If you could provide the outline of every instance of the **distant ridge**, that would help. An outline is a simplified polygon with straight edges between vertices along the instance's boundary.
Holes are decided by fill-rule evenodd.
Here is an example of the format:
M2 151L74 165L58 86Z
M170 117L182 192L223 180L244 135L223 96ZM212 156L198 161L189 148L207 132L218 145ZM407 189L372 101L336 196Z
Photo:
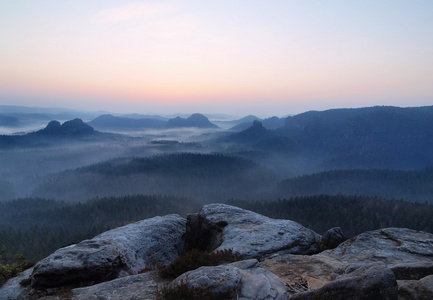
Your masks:
M100 136L100 132L96 131L93 127L85 123L80 119L76 119L67 121L62 124L58 121L52 121L43 129L33 132L21 135L0 135L0 149L26 148L33 147L45 147L55 145L61 142L72 141L77 141L83 138Z
M296 168L316 172L333 169L380 168L384 169L388 168L405 170L429 167L433 165L433 106L404 108L387 106L372 107L351 109L335 109L323 111L312 111L288 117L284 121L284 126L274 129L260 130L256 125L238 133L233 133L219 139L217 143L242 143L250 150L258 150L273 154L283 155L282 159Z
M230 128L231 131L241 131L246 129L250 127L254 121L261 121L263 125L266 129L276 129L284 126L285 122L285 118L279 118L275 116L268 118L264 119L260 119L254 116L248 116L246 117L241 119L236 122L242 122L238 124L237 125Z
M21 124L17 118L15 117L5 115L1 115L0 113L0 126L11 127L19 127Z
M157 129L165 129L189 127L190 128L218 128L218 126L210 122L204 115L196 113L187 118L176 117L168 120L164 120L160 117L152 118L140 118L138 114L130 117L119 117L108 114L102 115L88 123L94 127L101 130L134 130Z
M166 122L162 120L146 118L140 118L118 117L114 116L110 114L104 114L89 122L89 125L96 127L94 128L109 130L129 130L152 129L161 129L165 128Z
M79 118L73 120L64 122L65 123L61 124L57 121L51 121L45 128L28 135L35 135L56 136L78 136L87 135L95 133L94 128L89 125L85 123Z
M168 120L167 124L167 128L179 128L185 127L206 128L218 128L218 126L210 122L208 118L201 114L195 113L189 117L185 119L185 118L178 117Z

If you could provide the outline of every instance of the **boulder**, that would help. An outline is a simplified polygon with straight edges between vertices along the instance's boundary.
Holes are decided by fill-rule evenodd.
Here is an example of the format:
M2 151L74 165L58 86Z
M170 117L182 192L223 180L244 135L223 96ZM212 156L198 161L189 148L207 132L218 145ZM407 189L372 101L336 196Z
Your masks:
M261 262L261 267L269 270L281 278L288 288L288 294L292 295L306 292L310 290L321 291L326 291L325 286L334 288L334 281L340 280L342 275L349 274L352 269L364 267L369 264L383 264L394 274L395 280L399 280L399 284L405 280L412 279L402 291L414 290L411 286L419 287L423 285L413 280L433 274L433 257L431 253L433 249L433 234L402 228L387 228L363 233L342 243L334 249L325 251L311 256L299 255L281 255L269 258Z
M166 265L177 258L183 249L182 236L185 232L186 220L178 215L168 215L164 217L154 217L105 232L93 238L59 250L37 263L32 274L32 287L41 288L68 286L76 287L98 283L129 275L133 275L146 268L151 268L158 264Z
M0 300L19 300L30 299L29 294L31 294L31 290L28 284L26 285L21 284L22 280L27 280L27 281L33 270L33 267L22 272L17 276L8 280L4 285L0 287Z
M334 249L322 252L322 254L338 259L347 263L364 262L383 262L389 266L405 263L413 263L428 264L433 263L433 234L425 232L412 230L405 228L386 228L367 232L361 234L344 242Z
M360 266L356 265L346 268L346 273L342 275L333 281L319 288L303 292L297 293L289 297L290 300L299 300L297 299L308 300L318 299L327 300L344 300L348 299L359 300L380 299L387 300L397 300L398 296L398 288L393 272L383 264L377 263Z
M395 275L397 280L418 280L429 275L433 275L433 260L429 263L408 263L396 264L390 267L392 271L393 271Z
M272 219L250 211L224 204L211 204L205 206L196 214L191 214L188 216L185 242L187 249L196 248L203 250L212 251L231 249L236 253L240 254L244 259L253 258L262 259L270 255L278 253L307 254L318 253L321 236L312 230L308 229L296 222L288 220L282 220Z
M69 285L88 285L110 280L115 278L128 269L124 248L113 240L96 239L94 240L85 240L76 245L60 249L55 252L35 265L31 278L31 285L38 288L42 287L46 288L50 288Z
M399 292L399 300L410 300L414 299L421 300L429 300L433 299L433 275L429 275L419 280L398 280Z
M167 284L159 279L151 272L147 272L147 273L129 276L117 279L107 282L100 283L92 286L72 289L64 294L62 299L87 300L112 299L122 299L126 300L139 299L143 299L154 300L156 291L160 285ZM47 299L54 299L49 297L41 298L41 300Z
M161 217L156 217L144 220L125 226L114 229L103 233L93 239L108 239L116 241L126 249L126 255L129 261L130 272L135 274L145 268L153 267L157 265L167 265L179 256L182 252L184 248L184 243L182 238L185 233L186 223L186 219L174 214Z
M257 267L259 263L255 260L250 260L246 262L238 262L233 264L208 267L202 267L184 274L175 279L168 287L173 289L180 286L185 285L196 297L204 295L213 299L279 299L283 300L287 299L284 283L276 276L267 270Z
M287 287L289 294L292 294L318 288L332 281L336 278L336 271L345 264L337 259L321 255L322 254L312 255L299 255L285 254L266 259L261 262L261 267L270 271L279 277L284 282Z
M325 249L333 249L346 240L346 238L343 233L340 227L335 227L328 230L323 234L321 243L321 247Z

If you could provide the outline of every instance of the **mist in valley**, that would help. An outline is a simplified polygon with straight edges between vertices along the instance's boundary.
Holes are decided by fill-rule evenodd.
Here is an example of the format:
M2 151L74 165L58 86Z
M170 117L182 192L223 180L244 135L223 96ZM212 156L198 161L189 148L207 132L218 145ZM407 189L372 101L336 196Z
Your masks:
M246 118L220 121L218 126L202 115L174 117L175 122L168 126L170 118L162 118L164 128L140 128L149 122L140 121L140 116L115 118L110 130L104 124L93 127L89 125L94 119L81 119L76 115L65 121L48 120L43 127L12 135L0 134L0 240L12 253L21 252L36 261L61 246L88 238L111 228L152 216L173 213L189 214L208 203L228 203L254 210L271 217L286 218L309 224L318 230L348 223L346 230L352 234L385 226L402 226L429 231L433 230L432 214L433 192L433 107L403 109L391 107L376 107L355 110L336 110L313 112L282 118L259 119L250 115ZM335 215L337 207L341 207L345 215ZM316 216L320 211L322 217L316 221ZM191 127L181 127L187 121ZM360 208L365 212L360 217Z

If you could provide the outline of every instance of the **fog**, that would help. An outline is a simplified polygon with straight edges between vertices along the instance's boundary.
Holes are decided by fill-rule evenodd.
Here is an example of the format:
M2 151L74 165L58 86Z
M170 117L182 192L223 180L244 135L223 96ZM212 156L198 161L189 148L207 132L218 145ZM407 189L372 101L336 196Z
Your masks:
M95 141L77 142L71 141L48 147L5 150L0 150L0 200L10 200L10 189L12 185L14 197L26 197L33 196L35 189L51 176L58 176L59 173L121 157L150 157L170 153L185 152L208 153L213 151L195 142L190 142L190 136L199 135L205 132L204 130L182 129L173 129L171 130L156 130L141 132L124 132L120 135L116 135L103 141ZM137 190L132 188L131 193Z
M69 199L76 197L80 201L87 201L90 197L140 193L147 194L155 193L197 197L204 201L223 201L230 197L254 199L265 198L269 195L274 195L273 190L278 183L286 179L338 169L347 170L361 169L414 170L433 167L432 120L433 109L429 107L413 109L397 109L388 107L316 112L291 118L292 127L284 127L271 130L258 123L244 131L234 132L224 129L175 128L171 129L102 131L84 136L44 136L32 135L29 145L24 140L9 147L0 147L0 200L22 197L43 197ZM209 180L213 166L199 168L208 178L204 181L187 173L177 174L170 169L166 179L163 173L151 173L119 176L116 180L104 174L86 173L88 182L79 178L75 179L64 172L68 170L77 177L85 176L76 169L120 158L151 158L176 153L217 154L244 159L257 165L254 169L238 169L227 171L226 177L232 180L223 187L221 179ZM52 186L57 179L64 187L66 183L61 178L69 178L71 195L75 193L81 196L67 196L68 191ZM245 181L239 185L247 189L244 193L236 184L238 180L232 173ZM19 127L24 131L34 131L35 127ZM6 132L17 132L15 127L7 127ZM250 188L248 181L256 183L257 188ZM326 191L338 191L343 190L337 186ZM312 193L324 190L312 187ZM406 122L396 122L397 118L409 120ZM45 127L45 123L39 124L37 129ZM406 197L411 193L401 192L402 196ZM287 197L292 194L282 194L277 196ZM50 189L57 192L49 191L47 182L51 184ZM79 187L72 188L74 181ZM97 187L93 191L92 182ZM187 166L194 169L197 165ZM168 168L160 164L161 169Z
M389 220L389 211L393 212L395 219L416 221L412 228L426 231L426 224L431 224L431 205L433 198L433 108L406 109L384 108L377 108L308 113L277 122L283 127L266 127L268 123L256 121L244 130L230 131L232 124L221 120L219 129L178 128L153 130L116 130L112 131L93 127L75 118L62 124L49 121L18 126L4 127L0 139L0 232L0 247L10 249L8 256L12 262L15 253L23 253L33 261L37 261L62 246L89 238L111 228L158 215L195 212L206 203L226 203L265 213L272 209L275 218L286 218L300 222L320 221L322 226L330 227L329 219L340 223L341 219L348 219L353 233L365 225L367 218L359 214L360 207L376 219L378 208L382 211L383 219ZM343 207L339 220L334 216L339 207ZM403 207L410 202L430 203ZM296 220L304 212L307 217ZM316 218L318 210L322 218ZM362 230L373 230L372 226Z

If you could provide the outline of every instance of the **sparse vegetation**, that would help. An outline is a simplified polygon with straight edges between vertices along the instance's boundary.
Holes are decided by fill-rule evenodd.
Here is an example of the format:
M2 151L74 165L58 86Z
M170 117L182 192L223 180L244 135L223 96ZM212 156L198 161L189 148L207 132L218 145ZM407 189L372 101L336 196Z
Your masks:
M24 255L22 253L18 253L10 257L11 256L9 252L6 248L1 249L0 262L0 287L10 278L17 276L21 272L33 266L29 261L25 259Z

